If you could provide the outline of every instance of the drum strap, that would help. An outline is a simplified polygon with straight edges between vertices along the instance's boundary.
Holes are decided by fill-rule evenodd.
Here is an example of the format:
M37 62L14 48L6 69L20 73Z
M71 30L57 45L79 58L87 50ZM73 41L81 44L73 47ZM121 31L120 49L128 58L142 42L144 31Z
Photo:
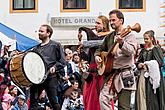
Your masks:
M45 81L50 73L49 69L44 76L43 80L40 82L43 83ZM59 71L63 68L58 68L60 69L57 69L54 75L56 76L57 74L60 75L61 78L64 77L62 76L59 74L58 73L58 72L62 72L63 71Z

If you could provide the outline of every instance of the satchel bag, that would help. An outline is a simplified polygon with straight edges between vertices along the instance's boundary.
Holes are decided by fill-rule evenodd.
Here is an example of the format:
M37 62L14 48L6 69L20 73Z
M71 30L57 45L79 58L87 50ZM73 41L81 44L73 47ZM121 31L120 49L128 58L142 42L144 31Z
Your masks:
M130 87L135 83L134 78L134 76L132 72L130 70L130 73L123 75L122 76L122 80L125 88L126 87Z

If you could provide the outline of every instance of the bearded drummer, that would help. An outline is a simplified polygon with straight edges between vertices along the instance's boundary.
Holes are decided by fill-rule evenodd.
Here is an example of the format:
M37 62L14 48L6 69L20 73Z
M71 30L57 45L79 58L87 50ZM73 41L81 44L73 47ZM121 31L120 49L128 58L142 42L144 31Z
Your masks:
M39 38L42 42L33 49L35 51L39 53L43 58L46 63L47 67L48 75L46 79L43 83L39 84L33 84L30 88L30 110L36 110L37 108L37 99L38 97L44 89L47 93L47 95L52 106L53 110L61 110L60 105L58 101L57 90L59 77L58 76L62 75L64 66L65 68L66 61L65 63L65 58L63 50L61 44L55 41L51 40L50 39L53 32L53 30L49 25L45 24L44 24L40 26L38 36L39 34Z

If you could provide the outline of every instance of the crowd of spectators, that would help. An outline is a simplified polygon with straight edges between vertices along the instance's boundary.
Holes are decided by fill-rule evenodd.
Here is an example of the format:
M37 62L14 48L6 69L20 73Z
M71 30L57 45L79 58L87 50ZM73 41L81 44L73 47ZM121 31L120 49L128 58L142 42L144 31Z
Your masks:
M5 110L17 110L21 109L26 110L30 109L29 107L30 101L29 95L30 96L29 88L24 87L20 87L15 84L10 77L10 69L9 71L10 60L13 56L17 55L20 53L16 50L13 50L11 53L9 50L10 46L7 46L5 45L1 52L0 63L0 100L1 102L0 109ZM67 63L66 67L64 68L65 72L65 75L60 79L62 79L58 87L59 97L58 97L62 108L69 109L69 110L72 109L76 110L79 109L83 110L83 102L82 87L83 81L81 73L79 69L80 58L77 52L75 52L73 53L71 49L67 48L63 51L65 52L65 56ZM38 110L51 110L51 105L49 102L49 100L45 91L44 89L38 98Z

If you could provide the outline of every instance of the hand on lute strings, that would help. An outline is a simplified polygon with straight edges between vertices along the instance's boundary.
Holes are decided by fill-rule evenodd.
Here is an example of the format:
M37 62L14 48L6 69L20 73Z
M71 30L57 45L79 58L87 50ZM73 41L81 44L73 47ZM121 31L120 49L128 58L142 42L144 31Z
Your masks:
M115 39L117 43L122 44L123 44L124 40L125 39L120 36L121 35L116 35L116 38Z

